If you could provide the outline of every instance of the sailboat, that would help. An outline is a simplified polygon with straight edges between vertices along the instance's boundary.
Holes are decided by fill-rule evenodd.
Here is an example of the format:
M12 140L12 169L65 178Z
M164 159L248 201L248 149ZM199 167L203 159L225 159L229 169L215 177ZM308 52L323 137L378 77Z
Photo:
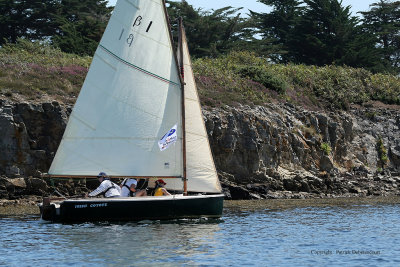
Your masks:
M222 194L203 119L184 29L180 19L179 32L178 53L174 49L165 0L118 0L103 36L95 53L87 75L70 117L63 137L48 173L49 178L95 178L100 171L106 172L112 178L124 178L147 179L151 181L162 179L167 182L166 189L175 193L170 196L155 196L116 198L83 198L65 199L46 197L40 207L42 220L70 222L81 221L128 221L212 217L217 218L222 215L224 194Z

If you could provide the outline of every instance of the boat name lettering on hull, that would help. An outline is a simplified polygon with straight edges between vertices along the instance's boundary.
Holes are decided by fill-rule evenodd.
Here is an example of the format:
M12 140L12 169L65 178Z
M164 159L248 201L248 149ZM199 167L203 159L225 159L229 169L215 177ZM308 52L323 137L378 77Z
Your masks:
M94 204L90 204L89 206L90 208L103 207L107 207L107 203L96 203ZM73 206L77 209L83 208L87 208L88 206L88 204L82 204L78 205Z
M98 204L90 204L90 207L107 207L107 203L100 203Z

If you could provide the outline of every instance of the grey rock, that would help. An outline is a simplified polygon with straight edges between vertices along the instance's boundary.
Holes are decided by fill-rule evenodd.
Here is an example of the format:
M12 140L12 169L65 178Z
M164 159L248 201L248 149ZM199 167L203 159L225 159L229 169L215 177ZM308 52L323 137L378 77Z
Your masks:
M378 194L395 194L400 192L396 180L384 183L384 177L388 177L400 172L400 114L398 110L373 109L364 107L338 112L309 111L289 103L281 104L270 103L263 106L250 107L246 106L216 108L202 111L213 155L227 199L282 198L307 198L315 195ZM23 190L39 194L53 190L42 179L32 180L29 176L40 177L41 173L47 172L62 137L71 108L63 106L56 102L38 104L28 103L11 104L1 99L0 111L0 176L27 178L25 190L3 180L0 184L0 192L16 194ZM383 171L378 165L377 139L381 137L384 141L389 160ZM332 150L328 157L321 150L322 142L330 144ZM73 186L64 185L63 194L74 193ZM384 173L383 177L373 176L378 170ZM364 114L378 114L371 119ZM356 180L358 184L348 183Z

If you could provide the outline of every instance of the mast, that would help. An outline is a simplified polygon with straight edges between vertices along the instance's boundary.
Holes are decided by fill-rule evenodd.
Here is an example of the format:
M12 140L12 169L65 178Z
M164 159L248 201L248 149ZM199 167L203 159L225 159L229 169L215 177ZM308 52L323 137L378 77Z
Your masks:
M179 78L181 82L181 95L182 101L181 99L182 129L182 147L183 169L183 178L182 176L183 184L183 195L187 195L187 172L186 149L186 140L185 117L185 93L184 95L185 88L184 75L183 52L183 26L182 17L178 17L178 53L174 53L176 62L179 68L178 72L180 73ZM163 4L164 13L168 26L171 43L173 45L173 39L171 30L171 26L166 5L166 1L162 0Z
M179 62L180 72L182 79L182 131L183 143L182 141L183 157L183 194L187 196L187 178L186 157L186 141L185 120L185 90L184 73L183 52L183 26L182 17L179 17L178 22L179 29L178 30L178 42Z

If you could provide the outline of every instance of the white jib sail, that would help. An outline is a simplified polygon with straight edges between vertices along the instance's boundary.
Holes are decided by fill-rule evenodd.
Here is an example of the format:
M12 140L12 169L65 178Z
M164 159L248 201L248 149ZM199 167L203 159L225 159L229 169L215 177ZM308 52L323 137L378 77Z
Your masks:
M72 112L64 135L48 174L59 175L97 175L101 170L113 176L175 176L179 177L183 176L182 150L181 86L162 0L118 0L102 39L95 55L77 101ZM157 141L177 123L178 140L164 151L160 151Z
M182 39L183 45L184 83L185 81L185 117L186 139L186 152L188 191L201 192L207 192L214 193L221 192L221 188L214 163L204 122L194 77L189 51L185 34L183 33Z

